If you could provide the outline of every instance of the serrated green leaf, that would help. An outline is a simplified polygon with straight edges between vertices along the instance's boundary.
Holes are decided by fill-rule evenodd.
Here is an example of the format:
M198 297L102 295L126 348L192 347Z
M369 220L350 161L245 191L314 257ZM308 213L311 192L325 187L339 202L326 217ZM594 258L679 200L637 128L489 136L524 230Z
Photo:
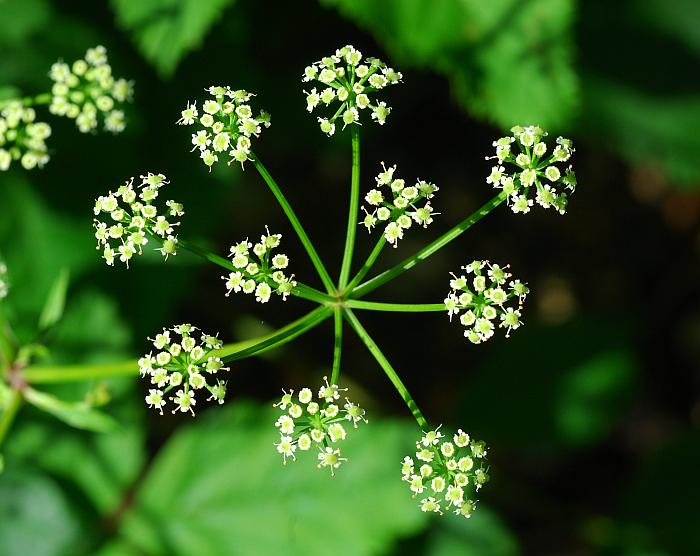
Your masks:
M62 268L52 285L39 318L39 331L45 331L54 326L62 317L65 307L65 302L70 276L68 268Z
M107 432L117 429L117 423L108 415L91 407L84 402L65 402L52 395L29 388L27 388L22 392L27 402L59 419L67 424L76 428L98 432Z
M349 435L342 452L351 460L338 470L335 477L316 467L315 453L300 453L297 462L284 466L273 444L279 436L273 424L279 412L236 402L235 407L210 412L174 436L156 458L132 508L125 518L122 535L145 553L196 556L280 554L312 556L329 554L329 547L342 547L342 553L358 556L385 553L396 538L417 532L426 522L426 515L421 512L400 477L399 463L415 439L416 427L403 422L375 420Z
M233 0L153 0L146 2L142 0L111 0L118 24L129 33L143 55L158 71L163 76L171 76L183 56L199 46L210 29Z
M479 0L439 0L431 2L420 0L320 0L325 4L335 6L345 16L372 32L388 51L399 68L428 66L439 71L448 77L459 100L467 111L507 129L516 123L535 123L554 129L566 126L578 107L578 81L572 64L573 50L571 36L574 14L574 0L492 0L486 4Z

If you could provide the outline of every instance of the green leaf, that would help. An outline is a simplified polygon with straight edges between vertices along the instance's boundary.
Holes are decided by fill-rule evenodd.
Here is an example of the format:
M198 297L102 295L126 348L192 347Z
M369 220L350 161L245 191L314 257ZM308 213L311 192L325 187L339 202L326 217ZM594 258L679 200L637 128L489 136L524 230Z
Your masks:
M68 268L74 280L79 278L89 267L103 264L95 254L93 238L90 231L91 215L88 210L82 219L71 218L58 212L46 203L19 174L7 173L0 185L0 205L2 212L0 219L0 249L12 277L12 295L3 301L3 306L16 332L23 342L29 341L35 336L37 319L44 306L47 293L53 287L56 277L63 269Z
M482 365L470 374L466 395L460 405L463 410L459 421L473 423L475 434L489 442L509 446L540 455L565 447L582 447L597 442L611 431L632 400L634 393L637 363L631 350L629 326L622 322L589 317L577 319L561 326L547 326L531 323L519 330L505 343L492 346Z
M68 268L62 268L55 280L51 288L39 318L39 330L43 331L47 330L56 324L61 318L63 314L65 306L65 302L69 281L70 274Z
M17 45L28 39L31 35L44 28L51 18L51 10L47 0L5 0L0 3L0 20L2 24L2 33L0 33L0 45Z
M663 93L646 92L634 86L590 75L585 81L586 114L582 122L584 130L591 138L618 152L632 163L660 169L670 178L681 185L696 185L700 175L700 162L696 154L700 151L700 135L691 131L700 127L700 95L688 93Z
M106 414L93 408L84 402L65 402L54 396L27 387L23 393L26 400L36 407L50 414L69 425L76 428L98 432L107 432L117 428L117 422Z
M429 556L518 556L520 552L515 536L494 512L479 503L478 509L468 521L450 514L443 520L439 524L430 535L425 553Z
M207 33L220 17L233 0L112 0L111 4L115 12L118 25L128 32L144 57L153 65L163 77L172 75L181 59L189 52L200 46Z
M7 556L63 556L73 553L78 537L78 522L59 486L48 477L8 469L0 478L0 554Z
M237 402L234 408L212 411L198 418L193 425L179 431L158 454L132 508L125 517L121 535L146 553L195 556L280 554L312 556L329 554L329 547L357 556L385 553L396 538L417 532L426 522L426 516L419 509L400 477L399 463L419 431L403 422L375 420L349 435L342 452L351 460L338 470L335 477L316 467L315 453L300 453L297 462L284 466L273 444L279 436L273 424L279 412Z
M419 0L321 0L324 4L336 6L340 12L374 34L390 54L398 68L427 67L438 70L448 77L459 100L467 111L507 129L517 123L537 123L551 129L565 127L578 108L578 81L572 65L572 47L571 32L574 15L574 0L492 0L487 5L479 0L437 0L430 2Z

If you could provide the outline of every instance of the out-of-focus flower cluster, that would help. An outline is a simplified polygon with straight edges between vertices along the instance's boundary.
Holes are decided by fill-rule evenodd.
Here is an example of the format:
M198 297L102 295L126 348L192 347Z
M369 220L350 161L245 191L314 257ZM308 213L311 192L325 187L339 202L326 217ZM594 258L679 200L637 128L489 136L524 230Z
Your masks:
M8 282L7 277L8 272L6 264L0 259L0 300L6 298L9 292L9 286Z
M357 428L359 422L366 422L364 410L346 397L344 404L340 399L341 392L348 391L335 385L330 385L324 376L324 385L319 389L315 398L311 388L302 388L295 397L294 390L284 391L281 401L273 405L283 412L275 423L280 435L280 441L274 444L286 464L289 459L296 460L296 451L308 451L315 447L318 451L318 468L329 468L332 475L341 464L347 461L341 454L338 444L346 438L347 432L346 427Z
M235 270L222 278L225 282L228 297L232 292L237 293L254 294L257 302L264 303L268 302L273 292L277 293L285 300L296 285L293 275L289 276L284 272L289 263L289 259L285 254L272 252L281 244L281 234L271 234L266 226L266 234L262 235L260 241L253 244L246 239L230 247L230 260Z
M576 185L576 177L571 165L565 165L574 152L573 141L558 136L554 149L548 152L549 148L543 140L548 134L539 126L516 126L511 129L512 135L501 138L493 142L496 152L495 156L489 157L498 161L487 178L487 182L497 188L501 188L508 196L508 204L515 213L528 213L535 202L546 209L552 207L561 214L565 214L568 200L567 192L573 193ZM531 192L534 188L534 201Z
M193 151L198 149L201 160L209 167L219 160L219 156L227 154L231 157L229 164L234 161L242 164L250 158L252 137L259 137L263 127L270 127L271 115L263 110L255 117L251 107L248 103L254 95L244 90L234 90L227 86L212 86L205 90L213 97L202 102L201 115L196 102L188 104L177 123L181 125L194 125L200 129L192 134Z
M319 105L329 106L337 101L340 105L330 117L318 117L321 130L329 136L334 135L336 128L336 120L340 119L344 127L351 124L359 124L361 112L365 110L371 112L371 119L383 125L391 110L384 101L373 101L371 97L377 92L390 85L399 83L403 75L376 58L363 58L362 53L351 45L336 50L335 54L324 58L305 68L303 82L317 82L321 85L305 92L308 112L312 112Z
M450 283L452 290L444 301L449 317L458 315L460 323L465 327L464 336L476 344L486 341L493 336L497 324L506 330L506 337L523 323L520 321L522 305L529 291L527 285L517 280L509 280L512 276L508 271L509 264L504 267L485 261L476 260L461 268L467 273L458 276L453 274ZM508 302L517 298L517 307L506 306Z
M153 174L149 172L146 176L140 176L142 181L139 190L133 186L134 177L129 180L114 193L110 191L107 196L101 196L95 201L94 214L98 218L94 218L95 236L98 242L97 249L103 249L103 257L109 266L113 266L116 258L128 266L133 255L142 255L142 249L149 241L149 236L160 243L161 247L156 249L166 258L177 253L178 240L173 230L181 223L168 218L184 216L183 205L172 200L166 201L165 208L160 209L155 205L161 188L170 182L163 174Z
M434 211L429 201L439 189L433 184L423 180L417 180L413 186L406 186L404 179L394 177L396 165L387 168L382 162L383 171L379 173L375 179L377 187L369 191L365 196L365 202L371 206L371 212L364 208L365 214L363 224L369 232L379 223L384 226L384 237L391 244L396 247L399 240L403 238L404 232L415 223L425 228L433 222ZM382 190L382 185L391 191L386 197ZM418 206L423 200L427 202L422 206Z
M222 342L216 337L201 333L199 341L195 338L195 332L199 329L189 324L183 324L165 329L153 339L149 338L155 349L144 356L138 362L141 376L150 380L151 387L145 400L148 405L163 413L163 408L169 399L174 405L172 412L191 412L193 416L197 392L208 391L209 399L223 404L226 392L226 382L214 377L218 372L230 370L214 352L222 347Z
M20 101L11 101L0 110L0 171L7 171L13 161L19 161L23 168L30 170L36 167L41 167L49 161L49 157L45 141L51 134L51 127L46 123L36 121L36 111L30 107L24 107Z
M107 52L103 45L88 49L83 59L78 59L70 65L61 61L54 63L48 75L54 82L51 92L52 96L50 107L51 113L74 119L79 130L84 133L92 131L101 124L105 130L115 133L123 131L125 127L125 118L122 110L123 104L131 99L133 92L133 83L125 79L115 79L108 61Z
M425 512L443 513L443 509L468 518L472 515L477 502L470 498L468 493L478 491L489 479L485 464L486 448L484 443L471 440L468 434L460 429L451 439L445 439L439 428L426 433L416 444L415 459L409 456L405 457L402 463L403 480L409 484L414 497L421 495L421 509Z

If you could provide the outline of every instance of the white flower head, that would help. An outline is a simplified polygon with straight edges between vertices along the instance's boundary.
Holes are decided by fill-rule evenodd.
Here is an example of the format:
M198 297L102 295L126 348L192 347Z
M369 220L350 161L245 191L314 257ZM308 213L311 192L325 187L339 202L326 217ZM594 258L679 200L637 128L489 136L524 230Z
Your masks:
M124 104L132 99L133 91L133 82L112 76L112 69L109 64L106 49L101 45L87 50L83 59L78 59L70 65L60 60L52 65L49 76L53 82L49 111L54 114L74 119L79 130L84 133L92 132L101 124L104 129L115 134L125 130Z
M256 116L249 102L254 95L244 90L234 90L227 86L211 86L206 89L210 97L202 102L200 111L196 102L188 102L176 123L180 125L194 126L192 137L193 150L199 150L200 159L210 168L218 161L228 158L228 164L235 162L242 164L251 159L251 140L260 136L263 127L268 128L271 122L270 114L261 110Z
M415 458L423 462L417 475L413 457L406 456L402 462L401 471L403 481L409 484L409 488L414 498L420 494L424 496L420 501L421 511L441 513L441 508L445 507L453 509L455 513L464 517L470 517L475 507L475 502L469 498L469 494L480 489L489 479L485 461L486 449L484 442L472 442L467 434L460 429L452 437L444 438L438 428L427 432L416 444Z
M319 127L330 137L336 132L336 119L343 129L350 125L360 125L363 112L369 112L371 121L383 125L391 111L386 102L374 100L378 92L387 87L401 82L402 74L389 67L377 58L365 58L361 52L350 44L337 50L333 55L325 57L305 68L302 78L302 82L314 82L318 86L304 91L307 111L312 112L318 107L326 108L336 101L340 106L333 106L328 117L318 117Z
M227 297L232 293L254 294L256 301L260 303L267 303L270 299L273 292L281 296L284 301L296 286L296 282L293 275L288 275L285 271L289 264L289 257L282 253L274 253L275 249L281 245L281 234L271 234L266 226L266 233L262 235L260 241L254 245L246 239L230 247L230 258L232 266L237 269L221 277L225 283Z
M226 383L215 377L216 373L230 370L216 353L222 344L216 336L201 334L201 342L193 335L198 329L189 324L181 324L162 331L153 338L149 338L156 351L156 356L152 352L145 355L138 362L141 375L151 383L157 385L158 389L150 389L146 401L149 407L153 407L163 413L162 409L169 400L174 404L173 412L190 412L193 416L197 391L208 391L210 395L209 399L223 404L226 391ZM177 387L181 387L176 391L172 390Z
M566 167L562 165L569 160L574 151L572 140L557 137L555 149L550 150L544 140L548 134L538 126L516 126L511 129L512 135L501 138L493 143L496 148L496 154L492 157L498 161L485 182L503 190L508 199L508 203L514 213L527 214L535 203L546 209L553 208L561 214L565 213L568 201L568 195L574 191L577 181L571 166Z
M104 259L109 266L113 266L116 258L128 267L129 261L136 255L141 255L144 247L151 241L160 246L155 248L166 258L177 254L178 240L173 230L181 223L173 219L185 214L182 204L170 200L165 203L165 208L158 208L159 190L170 182L164 175L149 173L140 177L142 181L139 187L134 187L134 177L128 180L114 192L110 191L106 196L101 196L96 200L93 211L95 216L94 224L98 250L102 250Z
M510 280L509 265L503 266L486 261L477 260L462 267L466 274L457 275L453 274L450 283L451 290L444 301L449 319L457 315L460 323L465 327L464 336L473 343L478 344L488 340L494 335L496 327L506 328L505 334L508 338L510 333L521 326L522 305L529 291L526 285L517 280ZM467 438L460 442L469 442Z

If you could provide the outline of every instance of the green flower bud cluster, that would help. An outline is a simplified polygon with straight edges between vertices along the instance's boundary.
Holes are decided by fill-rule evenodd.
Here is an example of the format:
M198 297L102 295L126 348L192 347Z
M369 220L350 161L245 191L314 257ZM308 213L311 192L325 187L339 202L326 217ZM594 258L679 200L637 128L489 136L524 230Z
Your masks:
M573 194L577 181L571 166L564 168L563 164L569 160L574 151L573 141L558 136L554 149L547 156L548 146L543 140L548 134L539 126L516 126L511 129L513 135L504 137L492 142L497 151L494 157L500 163L493 167L486 181L497 188L501 188L508 196L508 202L514 213L528 213L533 204L530 194L531 189L535 189L534 201L545 209L552 207L561 214L565 214L568 201L567 190ZM502 164L514 165L518 168L510 174Z
M200 116L196 103L188 103L177 123L181 125L197 125L203 128L192 134L193 151L198 149L201 160L209 167L219 160L219 154L227 153L231 157L229 164L235 161L242 164L250 158L252 137L259 137L263 126L267 127L271 126L271 116L263 110L255 117L248 102L254 95L244 90L233 90L229 87L212 86L205 90L213 97L202 102L202 115Z
M442 509L453 510L455 514L469 518L476 507L476 501L468 497L468 492L477 491L488 481L489 477L485 465L486 447L484 443L472 441L467 433L459 429L451 440L444 440L439 428L426 433L416 444L415 460L407 455L402 462L402 472L403 480L408 483L414 498L418 495L428 495L421 502L421 510L425 512L433 512L442 514Z
M346 438L347 432L344 424L357 428L359 422L366 422L364 410L346 397L341 409L340 393L348 391L335 385L330 385L324 376L324 383L317 392L316 401L311 388L302 388L295 397L294 390L284 391L281 400L273 405L283 412L274 424L280 432L280 442L274 444L281 455L285 465L289 458L296 461L296 451L308 451L315 446L318 450L318 468L329 468L333 476L339 466L346 461L337 445Z
M108 62L106 49L101 45L87 50L84 59L78 59L70 65L59 60L52 65L49 75L54 82L52 89L52 100L49 108L51 113L75 119L76 125L81 132L86 133L93 131L101 123L105 130L117 134L125 129L125 118L121 106L132 98L133 90L133 83L124 79L115 79L112 74L112 69Z
M305 68L303 82L319 82L323 88L314 88L306 92L307 111L311 112L321 104L328 106L336 101L341 105L330 118L318 117L320 129L330 137L335 133L336 126L335 122L340 118L344 127L351 124L359 124L360 112L364 110L371 110L371 118L382 126L391 110L383 101L373 102L370 97L376 92L401 81L403 75L376 58L367 58L364 62L362 53L350 45L337 49L335 54L322 59Z
M0 300L6 298L9 292L9 286L7 278L8 270L6 264L0 259Z
M433 209L429 201L439 189L436 185L422 180L417 180L414 186L406 186L404 179L394 177L396 165L387 168L382 161L383 171L375 177L377 188L370 190L365 196L365 200L372 208L371 212L364 208L365 216L362 223L369 232L380 222L384 225L384 238L395 247L404 235L404 231L411 227L415 223L425 228L433 222ZM380 189L383 185L390 190L390 195L385 196ZM422 207L416 206L423 200L427 201Z
M472 280L466 275L454 275L450 283L452 290L444 301L449 318L458 314L460 323L466 327L464 336L476 344L486 341L493 336L496 324L500 319L499 326L506 329L506 337L523 323L520 321L522 305L529 291L526 285L518 280L512 280L507 284L512 275L507 271L509 264L504 267L485 261L476 260L461 268L473 276ZM505 305L516 297L518 301L517 308Z
M20 101L11 101L0 110L0 171L7 171L13 160L19 160L22 167L28 170L38 167L43 167L50 159L45 141L51 134L51 127L45 122L36 122L36 114L34 108L24 107Z
M149 172L146 176L140 176L142 183L138 194L133 185L133 177L129 180L114 193L110 192L105 196L100 196L96 201L94 208L95 217L104 214L109 215L106 222L98 219L94 219L95 235L97 242L97 249L103 249L103 256L108 266L113 266L116 257L128 267L130 259L136 254L141 255L142 249L149 241L149 236L160 243L161 247L157 249L167 260L168 256L177 254L178 239L174 234L174 228L181 223L168 220L169 217L179 217L185 214L183 205L172 200L165 201L166 210L159 210L155 203L159 195L159 189L170 182L163 174L153 174Z
M194 336L197 328L189 324L183 324L165 329L153 339L149 338L156 350L155 355L151 351L140 359L138 363L142 378L148 377L153 387L145 398L146 403L163 414L163 408L169 398L175 406L171 413L190 411L194 417L195 396L198 391L208 391L210 395L208 399L223 404L226 392L226 382L219 380L214 381L214 377L218 372L230 370L214 352L222 347L222 342L216 337L202 333L198 342Z
M284 271L288 266L289 258L283 253L274 254L273 252L281 243L281 234L271 234L266 226L266 234L262 235L260 241L254 245L246 239L230 247L230 260L236 270L221 278L225 281L228 296L233 292L237 293L254 294L257 302L262 303L268 302L273 292L278 293L285 301L296 284L293 275L287 276Z

